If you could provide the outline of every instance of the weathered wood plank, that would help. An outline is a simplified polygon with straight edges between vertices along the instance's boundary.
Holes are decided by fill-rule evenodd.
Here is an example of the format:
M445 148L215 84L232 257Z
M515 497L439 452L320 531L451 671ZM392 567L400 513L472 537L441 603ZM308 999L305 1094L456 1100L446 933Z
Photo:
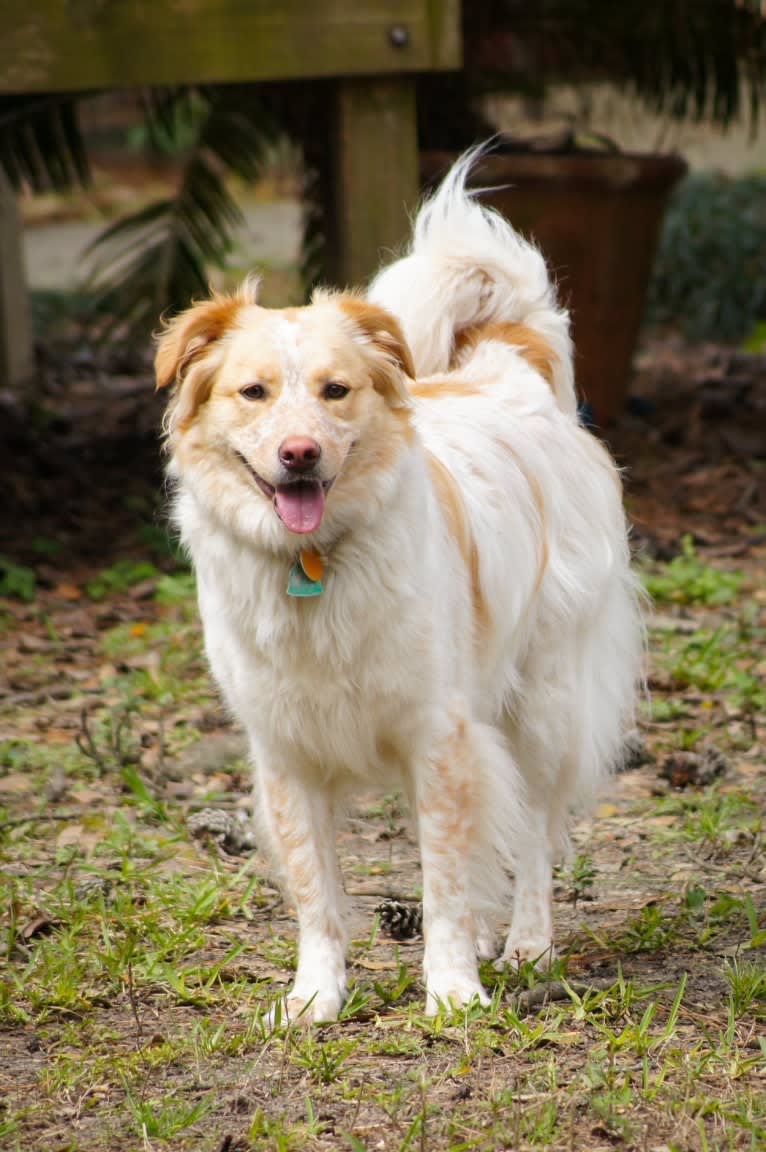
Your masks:
M334 224L330 231L335 243L335 260L330 272L339 285L361 285L375 272L386 253L401 246L409 231L409 213L418 202L419 180L414 80L381 78L376 80L339 80L336 96L336 122L333 140L335 177Z
M455 68L460 64L459 0L151 0L4 0L0 41L0 92L66 91L199 82L238 82L328 76L340 76Z
M462 40L461 17L462 9L461 0L428 0L427 7L428 11L429 33L432 55L431 68L435 70L442 69L446 70L455 69L462 65ZM465 0L469 5L472 0Z
M22 236L15 193L0 172L0 388L8 388L23 384L32 376L34 364L30 310L23 265Z

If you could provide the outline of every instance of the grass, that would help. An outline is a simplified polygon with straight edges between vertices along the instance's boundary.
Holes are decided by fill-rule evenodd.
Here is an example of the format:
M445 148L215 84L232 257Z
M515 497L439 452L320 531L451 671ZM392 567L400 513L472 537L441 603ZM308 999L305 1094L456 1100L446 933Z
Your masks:
M696 604L707 605L729 604L736 600L743 582L742 572L726 570L706 563L699 558L691 536L685 535L681 541L681 552L669 562L646 574L645 582L647 590L655 602L686 605Z
M386 940L372 914L382 895L410 896L420 885L405 807L398 793L367 800L339 844L347 883L362 920L350 947L350 993L340 1022L312 1030L265 1022L296 968L295 925L259 854L236 859L192 842L184 816L211 799L233 806L248 789L240 764L175 772L217 703L206 674L189 572L123 564L94 574L83 600L119 606L121 618L96 631L83 648L72 647L67 613L36 586L8 600L3 641L24 684L56 684L56 658L75 674L71 696L32 698L6 717L0 763L0 1143L11 1152L161 1149L242 1152L251 1149L346 1149L350 1152L645 1149L702 1152L762 1148L766 1139L766 931L762 869L764 786L756 767L763 757L762 607L751 575L708 566L687 543L679 559L645 572L660 611L686 614L694 628L651 630L653 697L644 724L650 758L712 744L729 757L730 771L711 785L674 792L660 785L653 765L626 776L591 828L578 830L574 855L557 876L556 916L561 952L549 976L481 967L492 1005L424 1017L419 945ZM22 653L14 638L32 632L51 647Z

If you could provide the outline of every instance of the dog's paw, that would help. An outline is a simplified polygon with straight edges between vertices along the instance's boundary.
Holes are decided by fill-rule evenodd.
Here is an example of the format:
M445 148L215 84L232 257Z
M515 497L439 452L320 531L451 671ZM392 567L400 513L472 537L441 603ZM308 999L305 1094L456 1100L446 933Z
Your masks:
M483 1007L489 1007L490 999L479 981L472 975L446 970L430 975L427 984L427 994L425 1011L427 1016L434 1016L441 1010L456 1010L467 1006L476 1001Z
M275 1002L270 1009L267 1016L268 1027L272 1030L291 1025L302 1027L336 1022L345 998L345 989L318 990L311 995L301 995L296 988Z
M545 937L535 937L530 935L518 938L508 938L502 955L495 963L495 969L501 971L507 966L517 970L526 962L532 963L537 970L543 972L549 971L555 957L555 953L552 941Z
M499 943L496 937L490 932L478 934L476 940L476 956L481 961L494 960L498 954Z

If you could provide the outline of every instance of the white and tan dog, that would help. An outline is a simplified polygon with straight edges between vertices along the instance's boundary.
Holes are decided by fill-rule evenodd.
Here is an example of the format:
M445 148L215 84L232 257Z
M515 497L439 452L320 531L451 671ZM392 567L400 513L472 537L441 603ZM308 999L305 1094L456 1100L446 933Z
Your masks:
M257 305L255 285L196 305L166 326L155 361L159 388L176 383L167 418L170 474L177 484L175 515L195 566L209 662L226 700L249 734L260 815L299 916L299 960L286 1011L305 1020L335 1020L345 994L345 940L335 846L335 813L352 787L402 780L416 816L422 863L427 1010L485 999L476 960L491 949L493 917L503 908L510 869L516 874L513 917L501 959L511 962L551 956L551 867L566 843L570 812L588 802L618 757L640 674L642 638L617 472L604 448L577 421L567 317L557 308L542 256L464 190L471 154L459 163L418 217L411 252L378 276L367 297L320 292L309 307L268 310Z

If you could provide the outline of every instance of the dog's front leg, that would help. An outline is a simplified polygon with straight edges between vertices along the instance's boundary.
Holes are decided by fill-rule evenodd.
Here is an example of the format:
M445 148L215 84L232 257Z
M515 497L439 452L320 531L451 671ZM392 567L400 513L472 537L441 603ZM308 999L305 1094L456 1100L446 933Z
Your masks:
M470 902L470 859L477 809L477 774L472 760L470 735L464 720L456 720L441 753L417 767L413 784L422 861L424 926L424 971L427 995L426 1012L432 1016L442 1006L462 1007L476 998L485 1006L490 1002L480 983L476 958L474 925Z
M275 772L259 756L256 777L259 802L271 844L297 912L299 932L298 964L295 980L285 1002L288 1018L306 1024L336 1020L344 1000L346 988L345 957L345 934L341 915L339 873L335 845L334 813L327 791L312 785L299 777Z

